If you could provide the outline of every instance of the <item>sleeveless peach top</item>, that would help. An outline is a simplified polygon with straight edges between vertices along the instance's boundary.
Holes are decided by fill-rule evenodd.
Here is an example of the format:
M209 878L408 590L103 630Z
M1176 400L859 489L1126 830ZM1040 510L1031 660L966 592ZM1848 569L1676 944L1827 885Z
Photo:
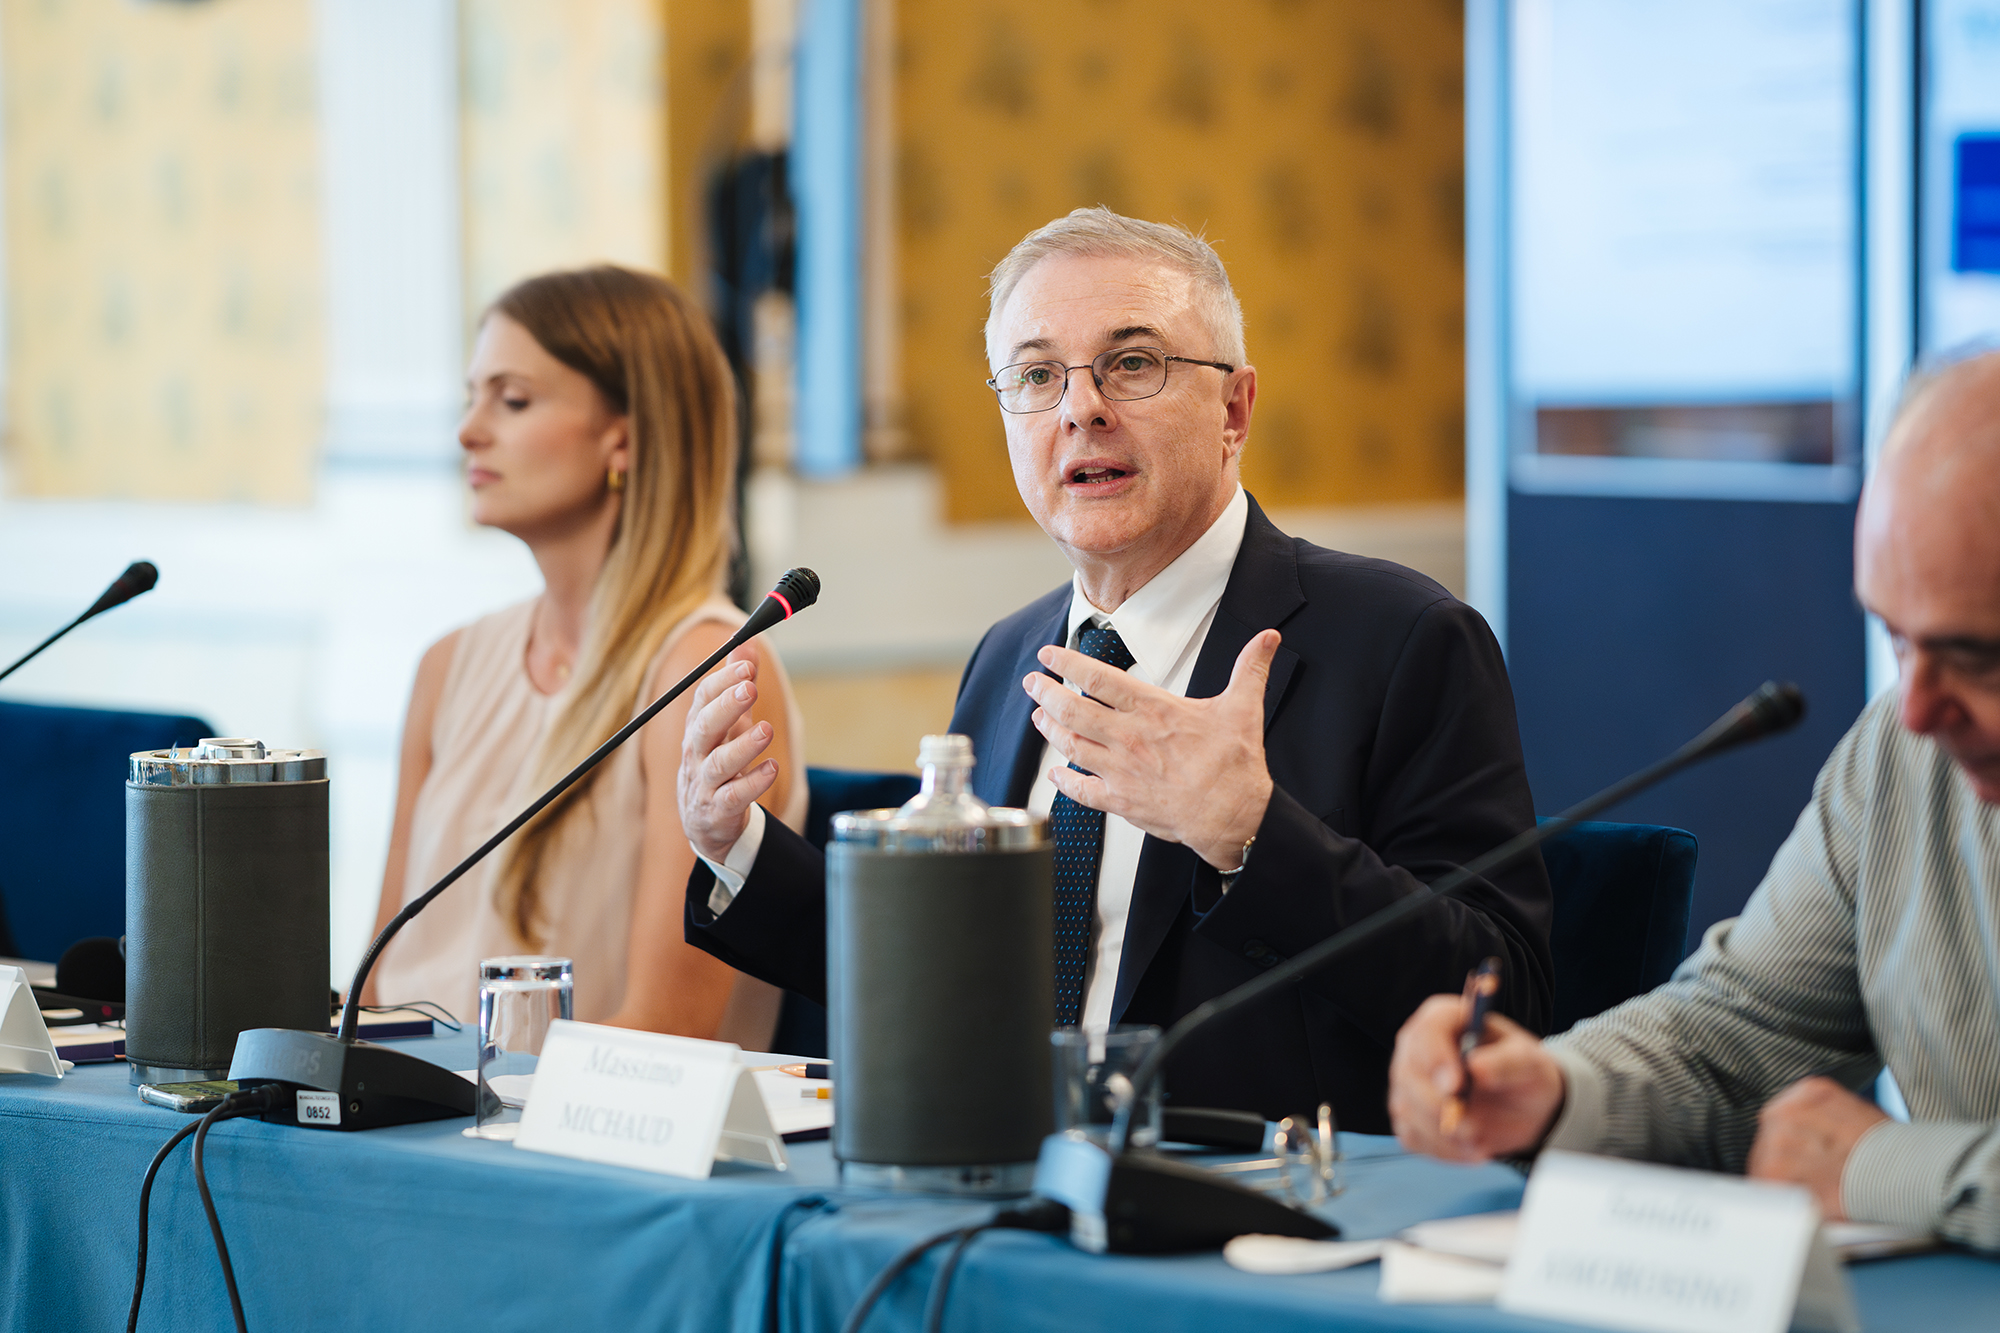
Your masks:
M534 599L484 617L461 630L435 712L431 766L415 804L402 902L420 895L540 793L533 769L539 746L568 693L540 694L528 679L526 660ZM618 1011L626 990L630 922L644 832L646 784L636 736L602 763L580 806L567 815L537 883L546 939L540 951L574 961L574 1017L599 1022ZM467 1024L476 1024L477 962L484 957L526 952L493 901L502 854L496 851L412 920L385 950L374 971L383 1003L435 1000ZM740 976L718 1038L764 1050L776 1017L778 993L760 981ZM660 662L686 632L704 622L740 626L745 614L719 595L698 608L670 631L647 671L648 687ZM806 785L797 781L781 819L795 828L802 826L807 804ZM803 752L800 724L794 704L789 719L795 754ZM783 681L783 670L767 646L764 659ZM634 702L634 715L651 701L651 694Z

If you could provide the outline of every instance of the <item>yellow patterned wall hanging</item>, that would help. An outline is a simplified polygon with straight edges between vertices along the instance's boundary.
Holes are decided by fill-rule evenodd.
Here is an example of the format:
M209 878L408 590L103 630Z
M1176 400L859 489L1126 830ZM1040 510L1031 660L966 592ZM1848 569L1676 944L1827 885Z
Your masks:
M654 270L665 269L671 221L665 199L666 115L662 75L666 18L660 0L461 0L460 16L463 63L462 159L468 314L474 318L506 286L540 272L606 260Z
M0 83L4 83L9 482L23 495L296 504L307 502L322 425L323 356L312 0L213 0L201 5L139 4L126 0L0 0Z
M1094 0L1053 8L1020 0L900 0L897 10L902 376L908 438L946 473L951 516L963 520L1021 517L981 347L985 272L1027 231L1075 207L1095 204L1204 231L1217 245L1245 306L1250 357L1260 371L1260 395L1244 464L1245 483L1268 504L1345 504L1454 498L1462 492L1462 7L1446 0Z

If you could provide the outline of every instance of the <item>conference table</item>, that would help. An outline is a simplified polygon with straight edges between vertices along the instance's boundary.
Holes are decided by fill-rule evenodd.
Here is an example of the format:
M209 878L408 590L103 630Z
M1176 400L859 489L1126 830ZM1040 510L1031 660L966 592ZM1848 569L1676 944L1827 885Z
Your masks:
M251 1328L411 1330L775 1330L834 1333L874 1274L915 1239L981 1218L987 1205L841 1189L827 1142L793 1144L788 1172L725 1163L699 1182L598 1165L465 1138L460 1118L354 1134L236 1121L219 1122L207 1140L206 1166ZM0 1329L115 1330L123 1327L132 1284L139 1184L153 1152L189 1118L138 1101L122 1063L78 1067L62 1080L0 1074ZM1452 1330L1470 1333L1576 1329L1478 1306L1383 1304L1375 1265L1293 1277L1239 1273L1214 1254L1155 1257L1086 1255L1052 1235L994 1231L973 1242L955 1279L943 1327L956 1333L1052 1330ZM1323 1210L1355 1240L1387 1235L1420 1220L1516 1207L1523 1180L1507 1167L1456 1168L1405 1155L1391 1139L1344 1135L1347 1189ZM183 1144L161 1171L155 1193L142 1330L212 1330L230 1327L224 1287ZM1850 1273L1866 1327L1939 1333L2000 1327L2000 1264L1958 1251L1857 1264ZM917 1329L940 1250L900 1279L867 1323L868 1330ZM451 1069L471 1065L471 1038L464 1034L396 1042Z

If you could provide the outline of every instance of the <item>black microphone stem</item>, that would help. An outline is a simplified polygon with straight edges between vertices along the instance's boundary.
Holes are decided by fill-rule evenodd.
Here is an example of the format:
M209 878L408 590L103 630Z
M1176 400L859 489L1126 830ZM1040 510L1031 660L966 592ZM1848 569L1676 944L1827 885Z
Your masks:
M0 681L5 679L75 628L94 617L152 588L157 580L157 570L150 562L140 561L132 564L113 582L90 608L57 630L0 672Z
M1134 1072L1130 1089L1115 1112L1108 1148L1114 1157L1125 1150L1133 1110L1156 1080L1168 1057L1189 1034L1211 1021L1296 982L1333 959L1442 898L1446 898L1555 835L1706 758L1741 743L1792 725L1803 713L1803 702L1794 686L1769 683L1672 754L1520 834L1415 893L1406 896L1249 981L1194 1008L1171 1026Z
M741 644L796 611L791 599L769 594L758 609L730 639L681 680L600 745L569 772L420 896L405 906L374 939L356 969L346 997L337 1039L351 1043L356 1037L362 988L381 951L409 920L569 788L668 705L699 681ZM782 614L765 614L775 604L782 604ZM795 574L808 571L793 571L779 586L784 589ZM810 600L801 600L797 610L811 604ZM813 596L817 595L817 578L813 579Z
M16 661L0 672L0 680L3 680L35 657L81 623L80 618L61 627Z

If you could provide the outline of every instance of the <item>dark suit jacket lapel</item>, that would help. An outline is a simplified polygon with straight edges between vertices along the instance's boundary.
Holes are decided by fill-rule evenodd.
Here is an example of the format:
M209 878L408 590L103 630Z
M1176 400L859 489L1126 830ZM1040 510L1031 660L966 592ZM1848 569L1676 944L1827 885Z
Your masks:
M1038 634L1024 638L1009 683L1011 687L1002 702L991 732L994 742L990 759L980 756L983 762L974 768L974 793L991 805L1024 807L1039 769L1044 739L1031 723L1033 701L1017 682L1030 673L1043 670L1036 656L1043 645L1066 645L1070 599L1065 595Z
M1252 498L1242 545L1214 619L1199 653L1186 695L1191 698L1214 697L1226 688L1238 654L1258 631L1278 627L1306 602L1298 578L1294 541L1275 528ZM1147 836L1136 873L1112 1011L1112 1022L1120 1021L1134 991L1188 897L1198 858L1189 848ZM1298 661L1297 654L1281 645L1273 661L1264 699L1264 720L1267 733Z

